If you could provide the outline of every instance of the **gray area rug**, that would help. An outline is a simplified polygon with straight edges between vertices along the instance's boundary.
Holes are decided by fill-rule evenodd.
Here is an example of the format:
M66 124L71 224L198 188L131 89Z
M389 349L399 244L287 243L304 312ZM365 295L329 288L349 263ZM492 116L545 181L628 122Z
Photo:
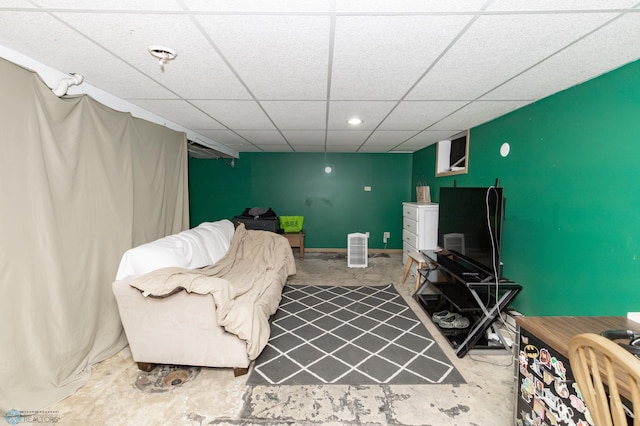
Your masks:
M256 361L247 381L248 385L309 385L326 384L359 385L382 384L460 384L465 382L419 319L391 284L384 286L314 286L288 285L284 288L281 305L271 320L271 334L268 344Z

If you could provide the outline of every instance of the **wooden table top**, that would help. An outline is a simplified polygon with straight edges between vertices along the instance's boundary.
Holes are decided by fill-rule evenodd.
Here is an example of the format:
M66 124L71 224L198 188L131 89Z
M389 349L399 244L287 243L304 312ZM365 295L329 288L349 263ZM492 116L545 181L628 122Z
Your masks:
M616 329L631 330L640 332L640 323L630 320L625 317L597 317L579 316L581 317L565 316L525 316L516 318L516 323L534 335L564 356L568 358L568 344L570 339L575 335L583 333L594 333L599 334L603 331Z

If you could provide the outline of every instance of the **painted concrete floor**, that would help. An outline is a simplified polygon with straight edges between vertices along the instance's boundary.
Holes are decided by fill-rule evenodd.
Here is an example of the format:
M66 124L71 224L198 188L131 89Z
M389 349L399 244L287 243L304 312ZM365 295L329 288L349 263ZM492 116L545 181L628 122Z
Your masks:
M379 285L393 283L413 308L465 379L466 385L358 386L266 386L250 387L245 384L247 376L235 377L230 369L202 368L194 378L163 393L152 393L135 386L140 373L127 348L109 359L94 366L91 379L73 395L47 408L58 413L60 425L373 425L455 425L504 426L513 424L514 386L514 367L511 354L469 355L459 359L417 304L410 298L416 282L410 276L405 284L401 283L403 268L400 253L370 257L368 268L348 268L345 255L332 253L306 253L304 261L297 261L298 273L289 279L289 284L348 285Z

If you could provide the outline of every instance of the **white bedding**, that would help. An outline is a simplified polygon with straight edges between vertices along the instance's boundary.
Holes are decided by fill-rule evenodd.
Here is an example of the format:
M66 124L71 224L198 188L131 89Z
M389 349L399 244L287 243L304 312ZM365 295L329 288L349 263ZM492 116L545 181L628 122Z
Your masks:
M194 228L135 247L126 251L121 260L115 280L119 280L131 276L141 276L154 270L166 267L176 267L192 269L214 264L224 256L227 252L234 234L234 224L227 219L214 222L205 222Z

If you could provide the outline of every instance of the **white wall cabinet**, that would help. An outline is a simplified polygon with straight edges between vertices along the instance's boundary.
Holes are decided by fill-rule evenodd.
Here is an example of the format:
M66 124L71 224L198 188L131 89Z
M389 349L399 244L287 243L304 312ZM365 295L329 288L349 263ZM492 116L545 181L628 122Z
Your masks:
M438 204L434 203L422 204L407 202L403 202L403 264L406 265L410 253L422 250L433 250L437 249L438 222ZM411 275L415 276L416 268L412 268Z

